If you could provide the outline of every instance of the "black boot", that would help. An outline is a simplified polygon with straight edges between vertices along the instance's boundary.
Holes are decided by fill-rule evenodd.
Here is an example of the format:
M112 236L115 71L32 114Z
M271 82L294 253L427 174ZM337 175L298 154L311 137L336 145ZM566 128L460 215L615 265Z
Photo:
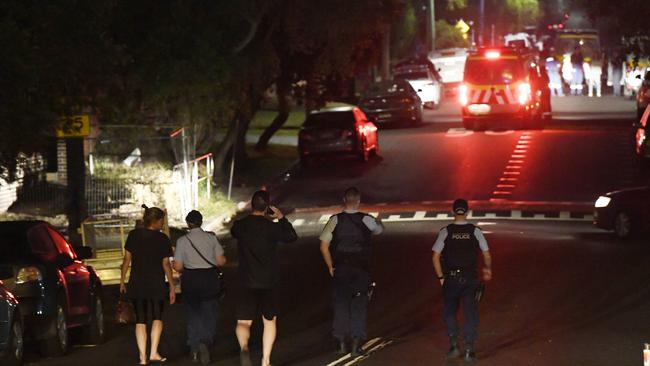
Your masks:
M450 338L450 346L449 350L446 355L446 359L450 360L458 358L461 354L459 349L457 340L453 338Z
M344 340L337 339L336 342L336 354L340 355L344 355L348 353L349 352L348 349L346 341Z
M353 338L352 342L351 351L351 356L354 357L363 356L365 353L362 348L364 341L358 338Z

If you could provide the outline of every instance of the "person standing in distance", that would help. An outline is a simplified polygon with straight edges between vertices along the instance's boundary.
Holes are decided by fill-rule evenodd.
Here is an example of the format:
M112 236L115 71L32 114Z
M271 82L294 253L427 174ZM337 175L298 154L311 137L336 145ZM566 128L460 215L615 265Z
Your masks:
M320 250L329 273L333 278L333 306L334 310L333 335L337 342L337 353L344 354L348 353L347 341L350 336L352 340L351 354L356 357L363 353L361 346L367 338L366 327L367 311L369 299L367 295L371 282L370 272L371 252L371 236L381 234L384 229L382 223L371 216L359 211L361 195L357 188L350 188L345 191L343 199L344 208L342 212L331 217L320 236Z
M464 359L468 362L476 362L474 347L479 319L476 294L480 284L478 273L479 251L483 254L484 267L482 272L484 281L490 281L492 277L491 265L492 261L487 242L481 230L467 221L468 203L465 199L457 199L453 204L454 222L441 230L433 247L433 266L438 279L443 289L444 317L450 342L450 348L446 359L452 359L460 357L458 342L459 331L457 316L461 302L463 306L465 323L464 328Z
M217 329L217 313L219 302L220 285L219 281L220 267L227 263L223 248L214 233L204 231L201 227L204 218L199 211L193 210L187 214L185 220L190 230L186 235L178 239L173 264L175 270L182 273L181 282L183 298L186 304L188 342L191 352L192 362L210 363L210 349L213 344Z
M271 364L271 354L277 331L276 325L277 317L277 296L276 289L279 278L279 268L277 250L278 243L289 243L297 240L297 235L292 225L278 208L270 205L270 198L267 191L259 191L254 193L251 201L252 213L245 218L235 221L231 229L231 233L238 243L239 267L243 288L237 311L237 320L236 335L238 339L241 351L241 365L251 365L249 347L250 329L254 319L258 318L261 311L264 326L263 335L263 351L262 366L267 366Z

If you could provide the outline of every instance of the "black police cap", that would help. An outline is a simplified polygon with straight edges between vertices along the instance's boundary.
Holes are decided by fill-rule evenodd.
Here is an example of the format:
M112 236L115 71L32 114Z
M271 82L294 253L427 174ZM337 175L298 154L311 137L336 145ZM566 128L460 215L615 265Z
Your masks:
M464 215L469 209L468 202L464 199L458 199L454 201L453 206L453 211L455 214Z

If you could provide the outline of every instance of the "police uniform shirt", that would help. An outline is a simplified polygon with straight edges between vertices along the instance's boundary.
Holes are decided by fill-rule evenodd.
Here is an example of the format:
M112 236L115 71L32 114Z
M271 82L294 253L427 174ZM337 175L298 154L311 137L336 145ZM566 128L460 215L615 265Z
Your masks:
M448 236L448 231L445 226L439 233L435 243L432 248L432 251L439 253L441 253L445 246L445 242ZM489 251L488 243L483 234L481 230L475 226L474 235L478 241L480 249L484 252ZM453 223L459 225L465 225L469 223L465 221L457 221Z
M205 269L213 267L203 259L191 245L190 240L206 259L216 265L216 258L224 255L224 249L220 244L215 234L211 232L207 232L200 228L192 228L187 235L178 239L174 259L183 262L184 269Z
M332 215L329 220L325 226L319 238L322 242L331 243L333 236L334 231L338 222L337 215ZM378 235L382 233L384 229L382 225L379 224L373 216L367 215L363 217L362 221L365 225L374 235ZM349 214L353 214L359 212L356 210L344 210L344 212Z

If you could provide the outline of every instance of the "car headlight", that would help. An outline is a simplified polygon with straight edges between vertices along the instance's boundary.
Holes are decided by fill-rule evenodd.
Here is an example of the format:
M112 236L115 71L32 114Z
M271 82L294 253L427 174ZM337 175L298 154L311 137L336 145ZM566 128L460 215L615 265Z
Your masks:
M42 281L42 273L38 268L34 267L24 267L19 270L16 279L15 284L19 284L31 282L38 282Z
M607 207L610 203L612 198L604 196L600 196L596 201L595 203L595 207L598 208L602 208Z

